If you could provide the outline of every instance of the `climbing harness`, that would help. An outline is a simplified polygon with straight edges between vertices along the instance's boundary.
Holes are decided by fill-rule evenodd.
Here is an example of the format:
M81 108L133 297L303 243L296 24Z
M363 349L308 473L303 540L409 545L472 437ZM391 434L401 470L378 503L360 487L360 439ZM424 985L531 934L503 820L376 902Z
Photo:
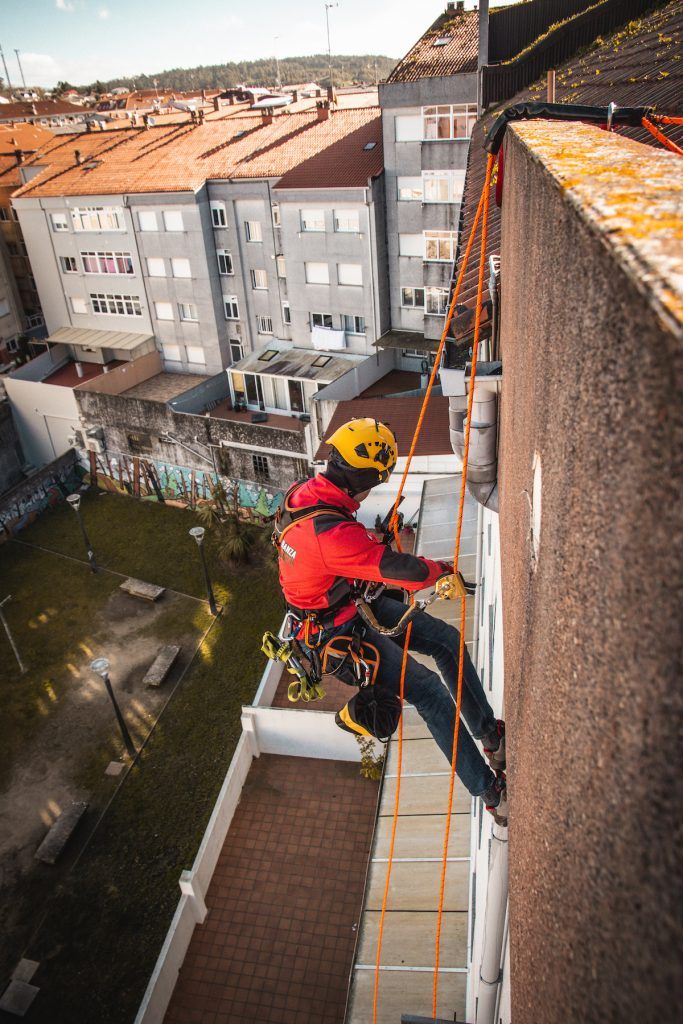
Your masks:
M372 610L370 602L376 598L377 592L369 596L360 596L355 599L356 608L360 616L366 624L382 635L393 638L401 635L415 616L438 599L451 600L474 592L475 585L465 582L460 572L455 571L451 573L446 573L436 581L433 592L426 598L412 602L396 624L392 627L385 627L381 625Z
M365 628L356 623L349 635L336 635L324 647L322 663L322 671L335 676L345 683L362 687L374 685L380 665L380 655L376 647L364 639Z
M296 676L296 680L288 685L288 699L292 702L296 702L300 699L306 702L321 699L325 696L325 692L320 685L321 676L319 659L315 652L311 652L311 670L307 669L304 664L304 656L298 641L292 637L285 638L268 631L263 636L261 651L271 660L283 662L290 673Z

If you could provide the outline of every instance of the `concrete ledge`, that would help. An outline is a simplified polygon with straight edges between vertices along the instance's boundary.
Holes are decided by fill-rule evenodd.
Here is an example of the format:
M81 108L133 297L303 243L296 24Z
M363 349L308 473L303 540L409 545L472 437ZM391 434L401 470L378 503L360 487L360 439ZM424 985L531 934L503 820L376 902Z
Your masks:
M88 806L87 802L78 801L65 808L53 824L34 855L36 859L51 865L56 863L86 810Z

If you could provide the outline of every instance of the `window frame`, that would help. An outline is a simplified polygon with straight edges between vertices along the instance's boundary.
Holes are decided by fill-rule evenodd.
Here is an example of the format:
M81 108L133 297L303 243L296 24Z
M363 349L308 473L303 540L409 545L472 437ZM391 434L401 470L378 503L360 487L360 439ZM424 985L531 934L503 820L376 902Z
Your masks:
M237 296L230 296L222 295L225 320L231 321L239 321L240 318L239 313L239 304ZM228 306L229 304L236 315L228 315Z
M467 141L471 136L472 130L477 118L477 104L436 104L422 107L422 141ZM465 117L465 135L455 134L461 116ZM428 124L433 124L435 134L428 134ZM440 134L443 128L447 129L448 134Z
M53 233L69 232L70 230L68 211L54 211L50 213L50 217Z
M65 255L60 255L59 260L61 271L65 274L77 274L78 270L77 261L75 256Z
M273 335L274 333L272 316L265 314L256 314L257 333L263 335Z
M335 233L349 233L360 234L360 212L358 209L346 210L335 210L333 212L333 221ZM355 226L351 227L339 226L349 217L355 218Z
M292 322L291 315L291 306L289 301L282 301L282 310L283 324L286 326L291 326Z
M425 286L425 303L424 316L445 316L448 308L449 296L449 289L436 286ZM436 298L436 293L441 293L441 297L443 301L443 308L436 310L430 309L429 306L432 299Z
M424 246L423 261L427 262L450 263L454 262L457 243L457 232L450 231L430 230L424 230ZM433 245L436 255L429 255L429 250Z
M277 277L282 280L285 280L287 276L286 271L286 259L283 253L275 256Z
M341 314L341 318L342 328L346 334L362 336L366 335L366 324L365 317L361 315L351 314ZM351 321L351 326L347 326L347 321Z
M180 322L187 323L199 323L198 307L195 303L177 302L179 318ZM193 309L195 315L185 315L186 310L192 311Z
M138 230L143 233L148 232L158 232L159 230L157 211L149 210L137 210L138 224ZM150 223L153 221L154 227L145 227L144 225L143 218L149 219Z
M425 310L425 286L401 286L401 308ZM416 293L421 292L422 294L422 303L420 304L417 300L416 294L413 295L413 301L410 302L406 301L406 292Z
M117 293L90 293L90 297L93 315L126 316L142 316L142 307L140 297L131 294ZM106 306L106 309L98 309L97 306Z
M134 276L132 253L123 251L107 250L86 250L80 252L84 275L91 275ZM125 265L129 269L120 269Z
M147 276L151 278L158 278L167 277L166 260L162 257L150 257L146 257L147 271ZM160 263L163 273L153 273L150 267L150 261L155 262L158 266Z
M362 263L337 263L337 282L340 287L363 287ZM359 280L342 280L348 270L352 270L351 276L358 274Z
M306 284L316 285L324 287L329 286L330 282L329 267L329 263L320 261L304 261L305 280ZM320 268L325 267L326 279L317 281L309 279L309 269L315 267Z
M182 210L162 210L162 219L164 227L164 231L170 233L180 233L186 231L185 227ZM174 218L179 218L180 227L172 227L168 225L173 222Z
M178 279L192 279L192 269L190 260L186 257L170 257L171 269L171 276ZM188 274L181 273L181 274L176 273L176 264L182 264L187 266Z
M268 458L267 456L257 453L252 453L252 466L254 474L257 479L268 480L270 479L270 468Z
M253 290L261 290L268 291L268 276L266 270L259 268L252 268L250 271L250 275L252 287ZM259 280L264 281L261 284L257 283Z
M331 313L313 312L309 312L311 330L315 326L327 329L333 329L333 316ZM322 321L320 323L316 323L316 318L318 318ZM329 323L324 322L329 319Z
M221 201L210 201L210 206L212 225L215 228L227 228L227 217L226 204Z
M234 276L234 265L232 253L225 249L216 249L216 255L217 259L219 276ZM225 270L221 269L221 259L225 260L225 266L230 268Z
M423 202L423 177L415 175L400 175L396 177L397 193L397 202ZM401 182L413 182L413 185L401 185ZM410 195L401 195L402 191L407 192L414 193ZM419 180L419 193L415 184Z
M250 243L260 243L263 239L261 221L250 221L246 220L244 223L246 241Z
M324 209L304 207L299 210L300 220L300 231L303 233L324 233L326 229L325 224L325 213ZM323 226L307 226L307 215L317 214L319 218L311 219L311 223L320 224Z
M77 233L92 232L126 232L125 216L123 207L117 206L87 206L85 207L75 207L71 209L71 214L73 230Z

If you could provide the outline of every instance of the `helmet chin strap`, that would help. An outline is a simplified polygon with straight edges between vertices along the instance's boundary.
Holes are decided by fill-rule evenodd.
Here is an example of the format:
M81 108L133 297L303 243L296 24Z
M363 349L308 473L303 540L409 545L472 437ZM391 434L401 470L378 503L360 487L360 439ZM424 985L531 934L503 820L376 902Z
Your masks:
M380 482L376 471L372 469L358 469L343 466L330 458L324 474L334 484L354 496L377 486Z

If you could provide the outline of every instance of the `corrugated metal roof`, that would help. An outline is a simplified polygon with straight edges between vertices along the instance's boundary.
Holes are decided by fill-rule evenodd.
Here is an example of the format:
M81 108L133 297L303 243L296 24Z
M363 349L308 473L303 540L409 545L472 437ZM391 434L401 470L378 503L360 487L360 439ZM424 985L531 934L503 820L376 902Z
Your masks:
M88 348L101 349L114 349L131 351L142 345L150 342L154 343L154 335L129 332L110 331L82 328L62 327L47 338L48 343L57 343L75 345Z
M612 101L624 106L654 105L662 113L682 114L683 110L683 6L679 0L673 0L657 10L628 24L608 37L596 41L592 48L562 65L556 71L556 102L606 106ZM459 271L462 253L474 219L485 176L486 155L483 149L484 138L494 119L505 107L527 101L543 101L546 97L546 77L503 104L489 111L476 124L472 135L462 207L458 257L456 267ZM468 266L459 300L463 308L452 322L451 333L457 340L466 341L472 330L473 309L476 304L478 265L476 245ZM500 252L501 236L501 217L492 195L489 215L487 255ZM660 144L643 128L621 128L619 132L636 141L660 148ZM666 127L666 135L683 145L683 127ZM557 123L557 133L561 133L563 124Z
M478 60L478 11L446 11L442 13L393 70L387 79L387 83L416 81L423 78L446 76L464 73L476 72Z
M342 355L314 350L282 347L276 343L270 346L251 353L230 367L231 371L244 372L311 380L323 383L331 383L364 360L365 356L349 354Z

